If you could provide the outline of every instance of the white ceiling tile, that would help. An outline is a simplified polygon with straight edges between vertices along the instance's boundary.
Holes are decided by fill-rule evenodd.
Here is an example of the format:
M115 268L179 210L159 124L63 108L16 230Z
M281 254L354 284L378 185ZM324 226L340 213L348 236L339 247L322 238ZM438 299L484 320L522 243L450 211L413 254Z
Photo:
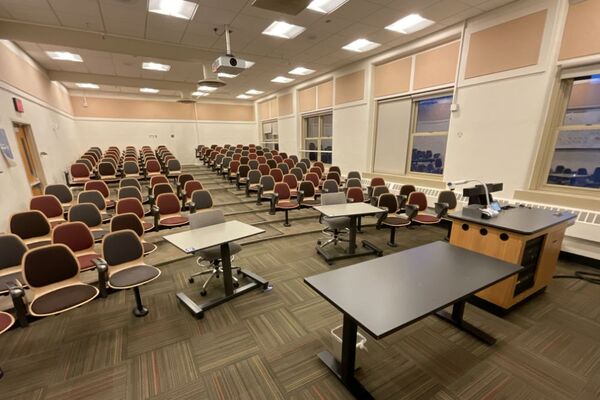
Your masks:
M487 11L503 6L516 0L489 0L485 2L478 5L477 7Z
M468 10L471 7L457 0L441 0L422 11L421 14L424 17L437 22L445 19L464 11Z
M218 36L211 34L206 35L193 33L194 32L187 31L180 42L183 44L201 48L209 48L219 39Z
M58 18L63 26L88 30L100 32L105 30L104 26L98 12L96 15L84 15L75 13L71 13L63 11L57 11Z
M235 11L223 8L200 6L197 11L192 21L190 22L190 26L201 24L209 24L212 26L217 26L231 23L238 13Z
M340 17L354 21L359 21L363 18L371 14L377 10L378 6L374 4L367 1L349 1L343 5L332 13L327 15L333 18L331 19Z

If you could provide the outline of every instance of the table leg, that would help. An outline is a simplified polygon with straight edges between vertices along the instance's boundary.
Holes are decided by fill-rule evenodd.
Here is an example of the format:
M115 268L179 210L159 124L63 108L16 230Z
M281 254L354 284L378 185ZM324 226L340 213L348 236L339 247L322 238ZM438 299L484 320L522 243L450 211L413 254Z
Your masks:
M492 345L496 343L496 339L492 336L464 320L465 300L457 302L453 306L452 312L451 314L443 310L436 312L436 315L460 329L468 333L487 344Z
M226 296L230 296L234 293L233 284L232 274L231 267L231 258L229 246L229 243L221 244L221 263L223 270L223 277L225 292Z
M356 241L357 227L356 223L357 217L355 216L351 216L350 221L349 234L349 238L348 253L351 254L355 254L356 248Z

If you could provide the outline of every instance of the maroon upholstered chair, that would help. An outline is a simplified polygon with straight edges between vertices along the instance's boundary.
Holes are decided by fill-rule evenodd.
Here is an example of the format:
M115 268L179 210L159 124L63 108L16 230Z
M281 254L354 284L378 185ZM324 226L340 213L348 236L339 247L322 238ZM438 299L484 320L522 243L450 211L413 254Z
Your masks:
M155 229L166 228L171 228L185 225L189 223L189 219L181 214L181 209L179 200L174 193L162 193L156 199L156 203L153 207L153 211L155 220Z
M288 214L289 210L295 209L299 208L302 200L300 195L297 200L292 199L291 191L289 187L285 182L279 182L275 184L273 191L274 192L271 201L271 213L274 214L277 210L281 210L285 212L284 226L287 227L292 226L289 222Z
M276 183L283 182L283 173L280 169L276 168L272 168L269 173L270 176L272 176Z
M52 233L52 244L64 244L72 250L76 258L81 271L92 270L95 266L92 260L102 257L94 251L94 237L87 225L82 222L68 222L55 227Z
M184 190L183 188L181 199L182 197L182 208L184 208L188 206L191 201L191 198L194 191L203 189L203 187L200 181L196 180L190 180L185 183Z
M91 172L85 164L81 163L76 163L71 165L70 170L70 184L82 184L90 180Z
M53 195L39 195L31 198L30 203L30 209L39 211L43 213L52 227L60 224L65 222L63 206L62 205L58 198Z
M37 210L32 210L14 214L10 219L10 231L21 238L29 249L49 244L51 243L51 226L44 214Z
M377 228L385 227L390 228L390 238L387 244L391 247L396 247L395 238L396 229L400 227L405 227L410 226L412 218L417 214L417 208L414 206L408 205L406 209L406 217L399 216L400 209L397 197L391 193L384 193L379 196L378 201L378 207L387 209L387 214L382 215L377 222Z
M406 207L413 205L417 207L418 213L413 219L415 221L421 224L436 224L440 222L440 218L438 216L422 213L423 211L427 210L428 206L427 197L423 192L411 192L408 198Z
M144 241L144 236L145 230L142 221L137 214L133 213L124 213L115 216L111 221L110 230L112 232L129 229L134 231L138 236L141 239L145 255L149 254L155 251L158 248L155 244Z
M295 175L291 174L287 174L283 176L283 182L287 184L289 188L291 193L291 197L296 197L298 193L298 181Z
M144 221L145 211L143 205L138 199L132 198L124 198L117 202L116 210L116 214L120 215L128 213L132 213L136 215L140 220L144 231L149 231L154 229L154 224L148 221Z
M95 180L91 181L85 183L84 188L85 191L96 190L100 192L103 196L105 200L107 209L114 207L115 203L110 197L110 190L106 182L102 181Z

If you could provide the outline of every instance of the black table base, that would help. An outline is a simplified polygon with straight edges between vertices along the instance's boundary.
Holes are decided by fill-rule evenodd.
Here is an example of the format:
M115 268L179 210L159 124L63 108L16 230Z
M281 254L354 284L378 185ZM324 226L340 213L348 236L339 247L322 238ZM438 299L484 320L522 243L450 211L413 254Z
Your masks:
M461 301L453 305L452 313L443 310L436 312L436 316L450 323L456 327L470 334L476 338L489 345L492 345L496 343L496 339L482 330L467 322L463 318L464 314L465 302Z
M333 245L326 247L317 246L316 249L319 254L325 259L328 264L330 264L337 260L345 259L370 255L383 256L383 250L366 240L362 242L362 248L357 248L352 251Z

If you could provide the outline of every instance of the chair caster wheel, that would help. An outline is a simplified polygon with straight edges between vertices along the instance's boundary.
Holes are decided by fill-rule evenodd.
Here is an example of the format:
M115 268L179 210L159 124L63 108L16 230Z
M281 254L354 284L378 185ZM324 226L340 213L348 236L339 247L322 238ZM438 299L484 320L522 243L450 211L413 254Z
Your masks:
M194 278L189 278L188 281L190 284L194 283L195 282Z
M318 245L321 245L321 241L319 239L317 242Z
M200 293L201 296L205 296L207 295L207 291L206 290L202 290Z
M238 288L239 286L239 282L233 282L233 286L234 288Z

